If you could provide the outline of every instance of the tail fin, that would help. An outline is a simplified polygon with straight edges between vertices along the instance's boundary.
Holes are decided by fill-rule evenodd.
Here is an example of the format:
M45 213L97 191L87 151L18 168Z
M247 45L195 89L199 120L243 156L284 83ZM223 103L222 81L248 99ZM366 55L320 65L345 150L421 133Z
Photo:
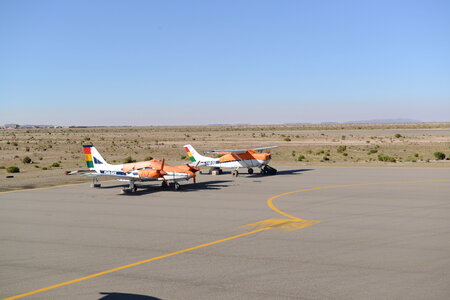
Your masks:
M97 168L101 166L105 167L109 165L103 158L97 150L93 145L83 145L83 149L85 156L86 163L88 168L92 170Z
M200 155L194 148L192 145L188 144L189 145L184 145L185 151L186 151L189 158L193 163L196 163L200 161L203 162L208 161L215 160L215 159L208 157Z

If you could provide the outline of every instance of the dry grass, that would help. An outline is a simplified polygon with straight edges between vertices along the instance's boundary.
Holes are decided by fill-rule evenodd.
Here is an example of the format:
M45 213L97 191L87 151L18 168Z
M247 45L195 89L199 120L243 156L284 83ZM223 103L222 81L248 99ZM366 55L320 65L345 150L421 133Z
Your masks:
M18 186L41 186L49 183L74 182L73 176L61 176L65 170L85 169L85 165L81 145L87 143L93 143L109 163L122 163L125 158L129 156L139 161L151 156L160 159L165 158L172 164L187 163L186 154L182 146L189 142L200 152L213 148L249 148L274 145L281 147L272 151L274 165L313 164L327 165L338 164L390 164L378 161L378 154L393 156L396 160L396 165L416 165L449 166L449 161L435 161L433 153L439 151L450 157L450 123L423 123L409 124L348 124L314 125L214 126L172 127L128 127L51 129L36 129L0 130L0 167L18 166L22 172L14 174L15 179L5 179L6 169L0 169L1 180L0 189L11 188ZM29 156L32 160L31 164L22 163L24 156ZM60 167L51 167L54 162L60 163ZM301 155L305 157L300 163L298 159Z

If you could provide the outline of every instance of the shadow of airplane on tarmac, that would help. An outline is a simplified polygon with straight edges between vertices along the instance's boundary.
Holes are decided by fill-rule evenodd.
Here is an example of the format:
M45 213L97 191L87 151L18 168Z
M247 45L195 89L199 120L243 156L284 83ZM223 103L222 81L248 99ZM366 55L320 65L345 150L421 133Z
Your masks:
M310 171L312 171L315 169L293 169L291 170L282 170L277 172L277 175L293 175L299 173Z
M185 184L182 184L180 192L188 192L200 190L217 190L230 186L226 183L232 182L234 180L214 180L210 181L197 182L196 184L190 182ZM127 194L120 194L126 196L137 196L149 194L158 192L169 191L173 190L172 186L167 188L163 188L159 185L141 185L138 183L135 185L140 189L135 192ZM315 170L313 169L293 169L289 170L282 170L278 171L276 175L260 175L259 173L249 174L245 173L241 173L240 176L251 178L260 178L273 176L288 175L296 175L296 174ZM122 188L127 188L129 185L125 183L121 184L116 184L112 185L102 186L101 189ZM217 176L231 176L231 174L225 173ZM206 176L212 176L211 174Z
M276 172L278 173L273 175L269 174L262 175L258 173L250 174L246 173L242 173L242 175L242 176L254 178L260 178L273 176L286 175L294 175L308 171L312 171L315 169L294 169L290 170L281 170ZM241 174L239 175L240 177L241 175Z
M196 184L192 183L181 184L181 189L178 191L174 191L172 185L167 188L163 188L160 186L154 186L156 185L149 186L135 185L139 188L136 192L127 194L120 194L126 196L137 196L149 194L153 193L169 191L172 192L189 192L201 190L217 190L230 186L226 183L232 182L232 180L214 180L216 181L211 181L197 182ZM128 185L117 185L114 187L128 187Z
M99 300L162 300L159 298L155 298L157 297L143 295L135 294L124 293L108 292L100 292L101 295L105 295L98 299Z

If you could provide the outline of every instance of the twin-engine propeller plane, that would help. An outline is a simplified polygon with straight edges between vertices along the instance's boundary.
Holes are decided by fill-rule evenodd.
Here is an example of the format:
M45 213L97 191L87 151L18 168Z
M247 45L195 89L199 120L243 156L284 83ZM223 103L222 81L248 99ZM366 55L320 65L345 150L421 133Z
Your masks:
M165 160L153 160L115 165L108 164L93 145L83 145L84 154L87 166L93 172L82 174L84 176L93 177L93 187L99 187L101 186L98 180L99 177L108 177L122 180L129 181L129 188L123 189L123 193L130 193L138 191L134 181L162 181L162 187L169 187L169 182L173 182L174 189L179 190L181 186L177 181L193 179L196 184L196 173L199 169L198 168L187 164L184 165L172 166L165 164Z
M214 174L221 173L221 168L233 168L232 175L237 177L239 173L238 168L248 168L248 174L253 174L254 172L253 168L260 168L260 175L274 175L278 172L276 169L268 165L271 159L270 153L260 153L264 150L278 148L278 146L263 147L251 149L231 150L209 150L204 152L205 154L210 153L224 154L219 158L215 158L203 156L196 151L192 145L189 144L184 146L189 158L193 163L197 163L197 167L206 166L210 167L210 173Z

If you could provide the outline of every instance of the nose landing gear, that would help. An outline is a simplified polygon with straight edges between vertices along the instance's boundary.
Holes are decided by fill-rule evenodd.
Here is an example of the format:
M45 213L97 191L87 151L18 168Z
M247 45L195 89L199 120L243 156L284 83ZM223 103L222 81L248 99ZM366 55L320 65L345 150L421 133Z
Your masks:
M218 167L211 167L209 171L209 174L214 175L218 175L222 174L222 169Z
M268 166L270 165L265 165L265 166L261 168L260 174L263 175L275 175L277 174L277 170L275 168Z

